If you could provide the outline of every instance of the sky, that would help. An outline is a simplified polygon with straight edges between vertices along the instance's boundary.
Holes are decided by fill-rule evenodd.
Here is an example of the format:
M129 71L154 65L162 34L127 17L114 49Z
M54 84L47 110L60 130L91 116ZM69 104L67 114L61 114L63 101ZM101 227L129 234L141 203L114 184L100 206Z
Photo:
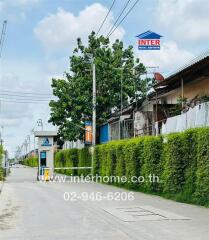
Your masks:
M47 101L37 104L6 102L6 91L17 93L32 93L39 94L43 98L48 97L52 93L51 88L51 78L62 77L64 72L69 69L69 58L75 46L77 37L81 37L84 43L87 43L87 38L92 30L97 31L100 25L113 1L107 0L0 0L0 30L4 19L8 21L6 32L6 37L0 62L0 126L3 126L3 136L5 148L7 148L11 156L13 156L17 146L22 144L33 127L38 128L36 123L39 118L43 119L45 130L54 130L55 128L47 123L50 111ZM158 71L166 75L183 65L209 48L209 31L207 31L209 24L209 0L140 0L137 5L111 37L111 42L118 38L124 41L125 46L133 45L135 56L139 58L146 66L151 66L158 67ZM137 42L136 35L149 30L155 32L163 36L161 40L161 50L157 51L139 51L137 48ZM106 35L121 11L127 0L116 0L111 12L100 33ZM130 7L136 0L131 0L129 4Z

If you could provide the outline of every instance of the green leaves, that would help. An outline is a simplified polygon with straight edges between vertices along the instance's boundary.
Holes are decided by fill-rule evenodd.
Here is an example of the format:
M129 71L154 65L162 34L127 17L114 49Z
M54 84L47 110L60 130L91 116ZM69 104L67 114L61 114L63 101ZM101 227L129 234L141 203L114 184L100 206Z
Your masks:
M80 38L77 39L77 45L70 59L70 67L66 74L66 80L60 79L53 79L52 83L53 93L58 99L50 102L51 112L50 122L59 127L59 133L62 138L68 140L75 140L78 138L83 139L84 130L76 126L84 127L84 121L92 119L92 58L93 56L96 67L97 99L97 104L96 108L97 114L97 123L98 125L106 121L111 112L112 109L120 109L121 99L121 81L122 83L122 92L123 106L128 105L128 100L133 101L135 97L135 93L137 93L137 98L140 98L145 95L147 90L144 86L147 82L139 77L145 73L145 67L138 59L134 59L133 47L129 46L125 49L122 41L116 40L111 47L109 43L109 39L102 36L97 38L94 32L92 32L89 37L87 46L84 46ZM134 67L136 71L132 71Z

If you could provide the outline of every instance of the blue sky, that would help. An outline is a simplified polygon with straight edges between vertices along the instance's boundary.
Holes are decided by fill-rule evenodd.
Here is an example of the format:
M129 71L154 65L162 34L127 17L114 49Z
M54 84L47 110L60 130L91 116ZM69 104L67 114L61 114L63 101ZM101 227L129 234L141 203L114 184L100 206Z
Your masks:
M97 30L113 0L100 0L96 1L92 0L0 0L0 24L7 18L8 22L5 45L4 46L2 59L0 59L0 91L5 90L23 92L51 93L50 86L51 78L61 76L69 64L68 59L75 45L76 38L80 36L86 42L88 35L93 28ZM209 34L207 30L209 23L209 0L141 0L117 31L113 35L111 40L118 38L122 39L126 46L130 44L134 46L135 55L140 58L146 66L159 66L159 71L163 73L169 73L199 54L204 50L208 50ZM43 105L9 103L1 102L0 123L4 125L4 135L6 147L13 153L17 145L21 144L36 122L36 118L45 117L45 128L53 128L47 123L47 118L49 111L47 104ZM137 51L137 40L135 36L147 30L151 30L163 36L162 43L160 51ZM116 0L115 5L101 33L106 32L111 27L122 8L127 0ZM132 5L135 0L131 0Z

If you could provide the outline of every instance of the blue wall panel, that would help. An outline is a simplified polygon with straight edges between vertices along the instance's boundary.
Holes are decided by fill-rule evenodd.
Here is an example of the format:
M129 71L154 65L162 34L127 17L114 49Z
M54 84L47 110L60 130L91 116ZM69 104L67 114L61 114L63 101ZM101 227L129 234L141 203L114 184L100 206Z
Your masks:
M108 124L104 124L106 125L102 125L100 128L100 143L105 143L109 141L109 133Z

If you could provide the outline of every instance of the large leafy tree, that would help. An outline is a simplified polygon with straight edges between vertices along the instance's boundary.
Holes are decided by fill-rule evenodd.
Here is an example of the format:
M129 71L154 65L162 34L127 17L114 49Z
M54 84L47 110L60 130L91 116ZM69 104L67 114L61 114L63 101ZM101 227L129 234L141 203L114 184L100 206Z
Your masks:
M88 46L84 46L80 38L77 39L77 46L74 50L72 55L70 58L70 69L66 73L66 79L53 79L52 82L53 93L58 99L50 101L51 113L50 121L55 125L59 126L59 133L62 138L70 140L82 139L84 133L83 129L85 121L92 120L92 69L91 60L93 60L96 66L97 102L96 110L97 112L97 123L98 125L106 121L113 110L119 110L121 105L121 79L122 81L122 92L123 106L126 106L136 98L140 98L144 96L147 90L146 83L146 79L141 79L140 76L144 74L146 70L143 64L139 60L134 58L133 47L129 46L125 49L122 41L117 40L112 44L110 44L109 39L102 36L97 38L94 32L92 32L88 39Z

